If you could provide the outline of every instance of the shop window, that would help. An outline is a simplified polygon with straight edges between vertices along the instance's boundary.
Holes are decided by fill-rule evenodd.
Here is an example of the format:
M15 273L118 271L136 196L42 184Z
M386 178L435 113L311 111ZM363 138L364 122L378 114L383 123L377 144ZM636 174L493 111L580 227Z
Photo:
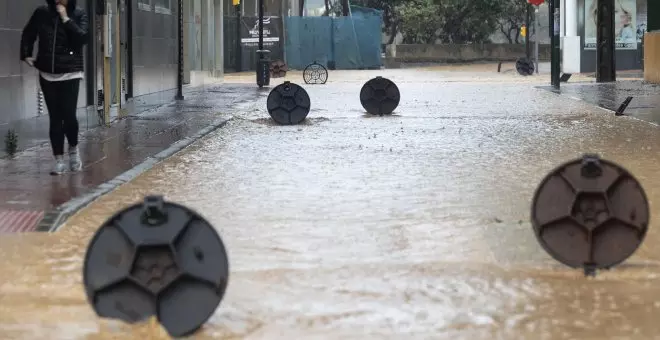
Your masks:
M147 11L151 11L151 0L138 0L137 3L138 9L141 10Z
M172 0L152 0L154 5L154 10L156 13L165 14L172 14Z

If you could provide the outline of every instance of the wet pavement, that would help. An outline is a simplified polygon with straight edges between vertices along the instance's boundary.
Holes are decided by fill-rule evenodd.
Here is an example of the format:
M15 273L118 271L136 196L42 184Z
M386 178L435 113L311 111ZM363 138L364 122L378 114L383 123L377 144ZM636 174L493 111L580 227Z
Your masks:
M632 172L643 185L650 200L652 217L657 211L652 204L660 199L660 183L656 177L660 132L656 126L627 117L614 117L583 101L570 100L539 88L547 80L471 73L423 69L331 73L327 85L306 86L313 108L305 125L273 126L264 109L266 90L261 92L259 100L236 105L238 113L228 124L81 210L57 232L5 235L0 240L0 331L4 339L167 339L165 332L152 322L134 326L98 319L87 304L81 281L81 267L86 246L97 227L119 209L154 192L195 209L215 225L229 251L231 274L224 302L195 338L202 339L594 339L655 339L660 332L657 316L660 311L660 253L655 246L660 239L656 220L652 220L644 245L624 264L590 279L557 263L548 256L537 243L529 221L530 201L538 182L558 164L590 152L619 163ZM362 82L379 74L396 81L403 96L393 116L373 117L365 114L357 98ZM238 76L227 80L248 83L254 80ZM302 83L293 71L288 79Z
M575 83L561 84L560 89L561 95L571 98L585 101L596 106L612 111L616 111L629 95L633 99L625 110L624 114L656 124L660 124L660 85L652 84L647 83L641 80L620 80L613 83ZM542 86L546 90L553 91L552 86Z
M61 176L50 176L49 172L53 164L51 149L48 142L36 143L38 137L35 131L32 146L20 151L14 158L0 158L0 216L6 216L0 220L0 233L30 231L50 228L55 221L61 218L62 205L74 199L88 194L100 185L109 181L169 147L173 143L196 134L199 130L225 122L228 118L233 106L242 101L252 100L256 96L245 92L245 85L227 86L218 85L203 91L198 90L187 93L186 100L159 107L133 116L129 116L106 127L99 127L82 132L79 146L84 165L82 172L73 174L68 173ZM41 138L47 138L47 129L41 128Z

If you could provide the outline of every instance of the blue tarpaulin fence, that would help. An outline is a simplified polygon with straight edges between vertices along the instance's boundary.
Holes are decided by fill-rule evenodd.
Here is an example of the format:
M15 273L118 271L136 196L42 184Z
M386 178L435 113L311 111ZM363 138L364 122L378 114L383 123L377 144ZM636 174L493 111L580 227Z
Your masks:
M381 44L382 11L355 6L351 6L352 17L285 17L285 49L287 66L294 69L302 69L309 64L315 61L327 67L333 61L336 69L361 69L378 68L382 65Z

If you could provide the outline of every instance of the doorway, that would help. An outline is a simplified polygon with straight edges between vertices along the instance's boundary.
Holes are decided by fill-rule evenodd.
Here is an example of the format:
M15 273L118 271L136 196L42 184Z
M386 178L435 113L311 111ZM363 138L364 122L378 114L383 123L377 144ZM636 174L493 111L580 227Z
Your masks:
M99 33L100 43L97 52L97 79L98 97L98 109L101 122L106 125L126 114L121 110L125 102L125 97L122 92L125 92L125 82L123 75L122 59L126 49L123 37L127 30L122 28L127 26L126 13L129 9L126 5L126 0L107 0L105 4L105 14L101 19L97 28L97 33Z

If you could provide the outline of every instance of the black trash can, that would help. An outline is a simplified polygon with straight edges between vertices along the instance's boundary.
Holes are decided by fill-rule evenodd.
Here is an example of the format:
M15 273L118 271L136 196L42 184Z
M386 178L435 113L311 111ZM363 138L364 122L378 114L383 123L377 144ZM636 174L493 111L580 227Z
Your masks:
M256 50L258 56L256 69L257 74L256 75L257 85L260 87L266 86L270 84L270 60L269 56L270 52L269 50Z

